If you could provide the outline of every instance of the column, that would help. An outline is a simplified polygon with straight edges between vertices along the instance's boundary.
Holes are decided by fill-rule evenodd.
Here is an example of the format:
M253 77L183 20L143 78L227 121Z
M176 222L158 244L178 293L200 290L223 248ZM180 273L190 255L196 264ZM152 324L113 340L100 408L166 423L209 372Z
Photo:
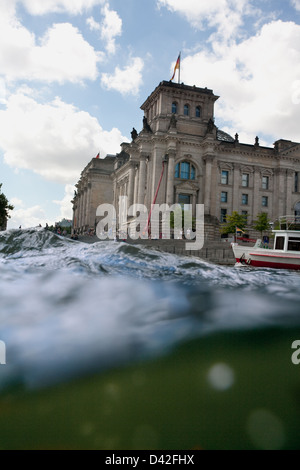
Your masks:
M85 186L84 191L83 209L83 224L85 228L86 225L87 208L87 186Z
M91 198L92 186L91 182L89 182L87 188L87 199L86 224L91 228L95 227L94 226L94 220L91 220Z
M83 223L83 189L81 186L80 193L79 210L79 227L81 230Z
M166 203L170 205L174 204L174 189L175 169L175 152L170 152L169 150L168 170L167 182L167 186Z
M138 195L138 203L140 204L144 204L145 193L146 177L146 161L144 156L141 156L139 170L139 176Z
M117 211L118 203L118 197L117 184L117 180L115 175L114 177L113 196L114 206Z
M213 155L209 155L204 157L204 159L206 163L205 174L205 188L204 199L205 213L206 215L210 215L211 207L211 184L212 168L212 164L214 157Z
M253 179L254 177L253 192L253 200L252 205L253 203L252 216L252 221L254 221L257 217L260 212L261 212L262 204L260 188L261 188L261 168L257 167L255 167L254 172ZM249 221L248 219L248 224L251 223L250 219Z
M289 214L285 214L286 201L285 200L285 186L286 170L282 168L278 170L279 182L279 184L278 188L279 188L278 194L279 198L278 203L278 217L284 216Z
M240 200L240 193L239 189L241 180L241 168L240 164L234 164L233 177L232 206L232 211L235 212L233 211L239 212Z
M134 204L137 204L138 200L138 167L136 166L134 170Z
M293 184L293 180L295 172L291 169L288 169L287 172L287 185L286 204L286 215L294 215L294 209L292 206L292 200Z
M196 211L197 197L197 193L195 192L193 192L192 197L192 210L193 216L196 216Z
M135 176L135 172L133 167L131 167L129 171L129 175L128 192L128 206L130 207L134 202L134 190Z

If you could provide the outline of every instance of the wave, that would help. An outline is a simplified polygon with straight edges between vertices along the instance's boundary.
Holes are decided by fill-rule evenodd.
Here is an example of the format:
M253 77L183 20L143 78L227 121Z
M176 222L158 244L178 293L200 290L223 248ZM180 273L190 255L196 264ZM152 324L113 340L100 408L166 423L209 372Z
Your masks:
M0 236L0 339L7 345L7 367L1 369L0 388L19 381L29 387L40 387L68 379L74 376L96 370L101 370L165 353L182 342L221 331L281 327L287 328L299 326L299 273L247 268L241 270L230 267L218 266L193 257L178 256L148 248L115 242L100 242L88 244L70 240L40 229L4 232Z

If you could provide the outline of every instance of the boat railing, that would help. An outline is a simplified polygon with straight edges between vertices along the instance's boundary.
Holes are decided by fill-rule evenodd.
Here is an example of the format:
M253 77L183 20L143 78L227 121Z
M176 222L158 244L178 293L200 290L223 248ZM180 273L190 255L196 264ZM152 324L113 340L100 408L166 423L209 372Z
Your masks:
M300 231L300 215L291 215L289 216L285 216L279 217L279 218L273 225L273 229L276 230Z

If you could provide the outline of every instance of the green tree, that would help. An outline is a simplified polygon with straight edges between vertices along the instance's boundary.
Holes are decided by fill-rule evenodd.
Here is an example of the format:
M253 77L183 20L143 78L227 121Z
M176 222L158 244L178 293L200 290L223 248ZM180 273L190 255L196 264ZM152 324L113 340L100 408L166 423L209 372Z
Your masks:
M227 215L226 218L226 223L222 225L220 230L222 234L235 234L236 232L236 228L238 228L242 230L246 227L247 223L247 217L243 215L240 215L238 212L234 211L231 215Z
M269 231L270 229L270 221L268 218L268 217L267 213L261 212L262 213L258 214L257 220L255 220L253 224L253 228L261 233L261 239L263 236L263 232L265 231Z
M1 190L2 186L2 184L0 184L0 227L4 226L6 222L7 219L10 218L9 211L13 210L14 208L8 201L6 197L2 192Z

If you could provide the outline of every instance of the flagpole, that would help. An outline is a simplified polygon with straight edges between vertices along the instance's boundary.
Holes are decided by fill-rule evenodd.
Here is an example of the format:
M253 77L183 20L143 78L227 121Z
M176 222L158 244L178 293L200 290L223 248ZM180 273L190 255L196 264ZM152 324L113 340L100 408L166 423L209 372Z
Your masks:
M181 52L180 50L179 59L180 57L179 61L179 65L178 78L178 84L180 84L180 78L181 64Z

